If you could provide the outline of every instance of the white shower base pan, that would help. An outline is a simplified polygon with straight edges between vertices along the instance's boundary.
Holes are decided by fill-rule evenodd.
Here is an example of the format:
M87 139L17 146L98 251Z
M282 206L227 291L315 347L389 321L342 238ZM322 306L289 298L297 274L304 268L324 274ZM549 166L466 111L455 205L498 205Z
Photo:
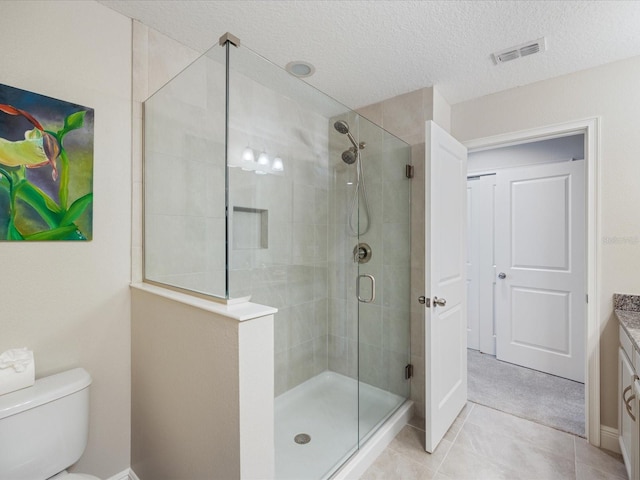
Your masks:
M275 399L275 457L276 479L281 480L316 480L328 478L337 472L350 457L354 456L335 477L339 478L350 471L349 479L362 473L366 467L355 465L372 457L371 461L409 420L413 404L400 396L360 382L360 404L358 408L358 382L351 378L332 372L327 371L282 394ZM309 443L299 444L294 441L294 436L304 432L312 438ZM394 422L380 428L393 415ZM358 434L361 448L358 452ZM358 409L360 412L360 420L358 423Z

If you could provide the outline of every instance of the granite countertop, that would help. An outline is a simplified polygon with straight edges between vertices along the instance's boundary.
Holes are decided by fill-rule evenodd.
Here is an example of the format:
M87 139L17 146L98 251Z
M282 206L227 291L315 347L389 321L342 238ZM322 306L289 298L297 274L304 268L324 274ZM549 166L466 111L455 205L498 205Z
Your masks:
M631 339L634 344L635 349L640 351L640 295L630 295L614 294L614 307L615 313L620 323Z

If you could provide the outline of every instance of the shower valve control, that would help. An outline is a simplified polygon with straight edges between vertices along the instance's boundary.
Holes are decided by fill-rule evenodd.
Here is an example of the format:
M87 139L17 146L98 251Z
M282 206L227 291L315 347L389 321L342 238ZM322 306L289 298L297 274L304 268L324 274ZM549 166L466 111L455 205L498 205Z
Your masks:
M354 258L354 262L362 264L367 263L371 259L372 253L371 247L365 243L360 243L354 247L353 254Z

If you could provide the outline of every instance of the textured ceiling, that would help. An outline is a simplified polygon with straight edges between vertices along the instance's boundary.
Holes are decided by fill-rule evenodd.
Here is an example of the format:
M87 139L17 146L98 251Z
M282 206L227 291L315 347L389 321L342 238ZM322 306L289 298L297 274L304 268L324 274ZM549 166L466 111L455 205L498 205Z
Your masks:
M445 99L452 104L491 93L634 56L640 55L640 1L436 1L334 0L185 1L99 0L102 4L135 19L201 52L213 46L224 32L228 31L239 37L243 44L282 67L292 60L305 60L316 66L316 73L307 79L309 83L351 107L359 107L424 87L437 85ZM542 37L546 36L548 51L496 66L489 55L493 52Z

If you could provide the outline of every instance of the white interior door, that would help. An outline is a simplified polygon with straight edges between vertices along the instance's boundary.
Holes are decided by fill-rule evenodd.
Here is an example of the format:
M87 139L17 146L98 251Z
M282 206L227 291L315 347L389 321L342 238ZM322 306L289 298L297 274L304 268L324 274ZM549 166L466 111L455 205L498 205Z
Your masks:
M497 358L509 362L584 383L585 366L584 357L586 310L584 160L559 163L507 169L498 172L496 195L496 312Z
M495 330L494 299L495 291L494 227L495 219L494 211L496 178L495 174L480 175L467 177L467 262L466 266L467 278L467 346L480 352L495 355Z
M425 316L425 408L426 432L425 447L428 452L433 452L467 401L467 374L466 355L467 323L465 258L466 254L466 224L467 152L466 148L433 122L426 123L425 194L425 211L428 216L426 220L425 282L427 295L431 298Z

